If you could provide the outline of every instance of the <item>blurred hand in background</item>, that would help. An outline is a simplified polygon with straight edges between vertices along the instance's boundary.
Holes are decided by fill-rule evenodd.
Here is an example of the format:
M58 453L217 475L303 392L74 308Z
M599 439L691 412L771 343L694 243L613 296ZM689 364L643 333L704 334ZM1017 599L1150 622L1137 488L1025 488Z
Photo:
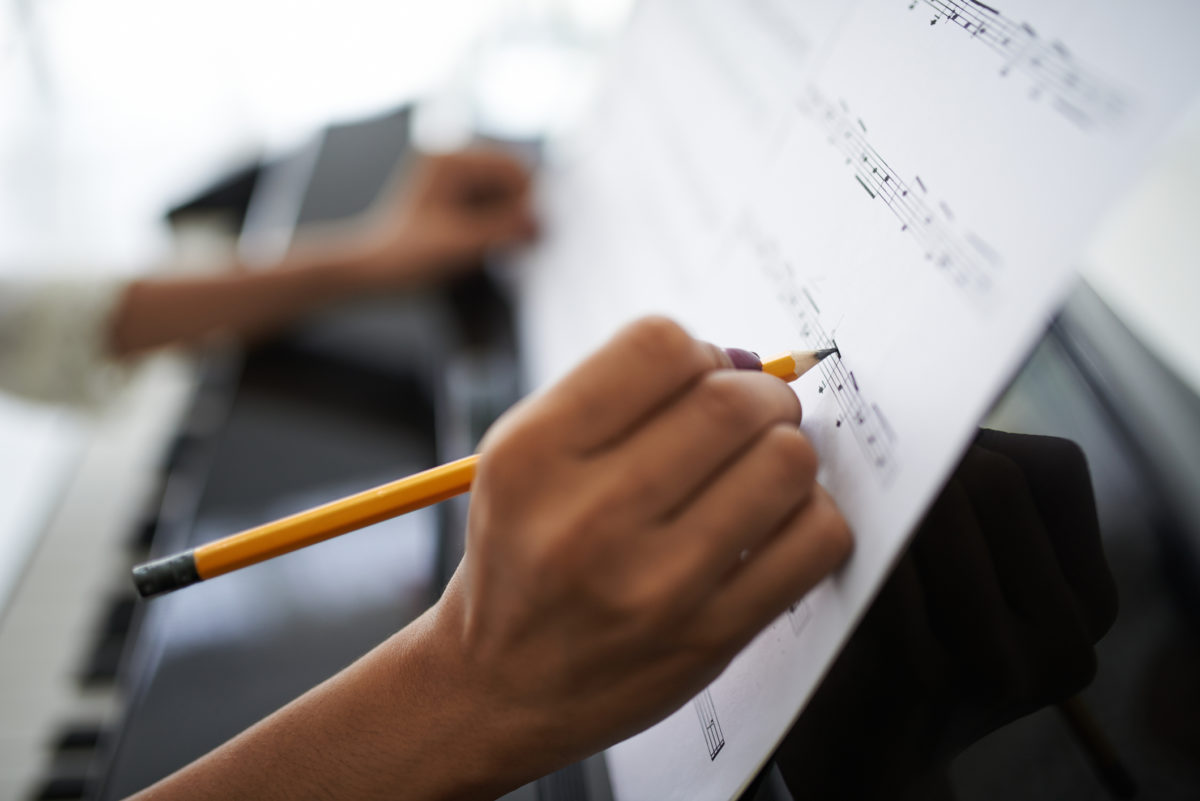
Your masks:
M425 283L478 265L485 253L532 241L538 231L530 200L530 174L520 162L503 150L480 148L453 153L420 157L411 172L386 201L361 245L364 255L360 260L349 260L364 285L384 288Z
M192 344L216 332L246 337L273 330L312 310L349 297L418 287L482 265L486 253L531 241L538 232L530 205L530 177L519 161L499 149L473 149L445 155L419 156L413 168L363 225L298 242L277 266L253 271L230 269L213 276L146 278L128 285L113 317L111 343L114 355L123 356L170 344Z

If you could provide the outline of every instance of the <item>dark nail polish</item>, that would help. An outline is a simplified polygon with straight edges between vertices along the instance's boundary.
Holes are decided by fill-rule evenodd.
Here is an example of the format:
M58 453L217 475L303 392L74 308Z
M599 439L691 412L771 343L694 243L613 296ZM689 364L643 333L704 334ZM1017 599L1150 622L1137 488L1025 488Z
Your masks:
M724 348L725 352L729 357L735 368L746 370L762 370L762 363L758 356L753 352L737 348Z

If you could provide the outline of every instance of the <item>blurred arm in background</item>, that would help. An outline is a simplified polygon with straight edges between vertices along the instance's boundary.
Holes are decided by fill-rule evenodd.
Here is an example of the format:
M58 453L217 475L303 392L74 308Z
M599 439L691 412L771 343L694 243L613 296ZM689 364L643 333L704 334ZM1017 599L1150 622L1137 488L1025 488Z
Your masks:
M233 263L213 274L194 276L6 282L0 284L0 388L43 400L87 401L103 394L116 362L168 345L197 345L216 334L247 337L266 333L320 307L349 297L414 288L476 266L487 251L529 241L537 232L530 205L530 176L521 164L501 151L480 149L421 158L406 181L383 204L383 211L365 233L324 238L295 248L274 267L250 272Z

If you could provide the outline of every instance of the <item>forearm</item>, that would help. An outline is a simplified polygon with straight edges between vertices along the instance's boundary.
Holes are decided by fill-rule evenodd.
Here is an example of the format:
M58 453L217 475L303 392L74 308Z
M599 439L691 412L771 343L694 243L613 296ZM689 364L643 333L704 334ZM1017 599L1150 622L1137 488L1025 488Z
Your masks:
M829 494L814 481L818 466L811 445L797 428L802 413L796 396L784 383L762 373L735 370L728 355L661 318L631 324L558 384L507 413L482 440L468 523L466 555L438 604L356 664L221 748L143 793L136 801L194 801L207 798L464 800L496 798L519 784L622 740L676 710L712 680L753 637L846 558L851 546L849 529Z
M326 303L356 293L393 290L425 284L479 264L484 253L530 240L537 231L529 206L529 176L522 166L511 158L493 151L471 151L421 160L403 191L383 200L380 212L359 226L316 238L308 237L278 265L267 271L248 273L230 269L221 274L201 277L144 279L130 285L115 312L106 339L111 356L123 357L170 344L191 345L218 331L244 337L276 328Z
M271 331L322 305L349 295L356 291L354 264L349 256L338 260L314 253L290 258L277 267L260 272L228 271L212 275L146 278L132 282L126 289L116 307L109 330L109 349L116 357L125 357L168 345L194 345L214 334L222 333L242 337Z
M501 710L483 703L453 649L433 632L430 612L348 668L216 750L129 800L134 801L192 801L222 798L354 800L493 799L522 782L527 771L517 766L520 757L507 754L523 739L514 732L498 732L512 722Z

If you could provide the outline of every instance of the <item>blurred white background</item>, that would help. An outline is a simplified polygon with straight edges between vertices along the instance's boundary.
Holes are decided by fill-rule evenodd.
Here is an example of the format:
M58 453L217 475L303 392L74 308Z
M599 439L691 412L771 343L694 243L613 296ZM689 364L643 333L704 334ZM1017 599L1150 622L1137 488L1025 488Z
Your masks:
M97 0L0 0L0 275L88 270L150 271L165 260L172 246L162 212L223 173L256 157L295 146L328 122L368 115L413 100L427 100L439 118L519 138L563 126L583 102L605 48L626 18L632 0ZM68 413L0 396L0 611L69 475L90 428Z
M536 127L539 113L525 107L529 102L569 104L577 96L561 78L579 78L625 16L630 0L338 0L106 0L5 0L0 23L0 270L37 269L65 260L130 265L152 256L154 245L146 227L156 227L163 206L226 166L262 150L288 146L328 121L364 115L411 99L467 92L518 121ZM543 69L550 60L565 70Z
M301 143L329 122L370 115L417 99L433 110L431 132L462 133L471 128L520 139L556 130L583 104L605 49L626 18L630 0L0 0L0 276L81 271L151 272L167 261L173 247L163 212L229 170ZM156 359L117 402L90 415L30 404L0 393L0 680L10 691L0 694L0 798L23 797L43 767L51 727L81 712L103 720L110 698L79 693L74 674L94 622L98 600L112 593L110 583L128 569L121 543L140 512L162 453L190 391L191 374L181 363Z

